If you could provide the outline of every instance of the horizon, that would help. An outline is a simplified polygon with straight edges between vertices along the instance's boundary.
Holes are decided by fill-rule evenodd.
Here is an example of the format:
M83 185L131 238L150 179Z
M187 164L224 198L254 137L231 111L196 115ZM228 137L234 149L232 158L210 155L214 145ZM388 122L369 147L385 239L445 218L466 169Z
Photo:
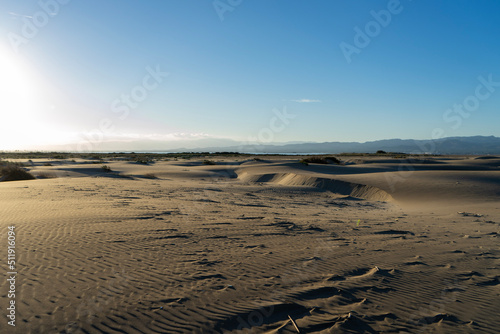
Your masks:
M60 149L66 151L96 151L115 142L117 148L143 143L141 148L155 150L155 145L177 145L231 142L265 145L293 142L367 142L392 139L429 140L451 137L499 136L500 74L497 69L500 45L494 41L500 30L496 17L500 3L489 1L479 4L472 1L413 2L409 0L342 2L317 1L314 5L298 1L232 1L218 0L206 2L172 0L152 3L51 0L18 2L6 0L1 12L0 69L0 107L3 111L0 129L0 151Z
M491 136L463 136L447 137L436 139L424 139L420 140L395 138L361 142L291 142L273 143L227 142L225 146L209 146L175 147L168 149L155 148L143 149L139 147L111 150L96 150L92 151L74 150L43 149L39 150L0 150L0 153L8 154L23 153L41 153L46 154L51 153L74 154L128 154L132 153L145 154L160 154L201 153L229 153L266 155L270 154L289 155L356 154L374 154L380 151L390 154L400 153L404 154L447 155L495 155L500 154L500 137ZM465 150L458 150L449 145L450 140L461 140L473 146ZM487 138L497 140L495 146L481 147L478 139L483 140ZM354 149L342 151L338 145L352 148L354 144ZM405 142L404 146L393 146L396 142ZM406 142L413 142L410 148ZM306 149L301 145L311 145ZM326 144L332 145L328 147L320 146ZM454 152L441 151L450 149ZM435 146L441 144L440 150ZM369 146L375 143L379 146Z

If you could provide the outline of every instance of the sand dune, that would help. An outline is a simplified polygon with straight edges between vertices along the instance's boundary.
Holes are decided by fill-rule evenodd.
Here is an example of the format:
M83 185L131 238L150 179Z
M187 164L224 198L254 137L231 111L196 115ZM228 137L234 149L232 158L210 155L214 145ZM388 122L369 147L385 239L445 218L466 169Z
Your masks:
M52 173L55 178L0 183L1 222L4 232L9 225L16 225L18 258L16 328L0 322L0 333L297 333L297 328L303 333L369 333L396 332L419 333L497 333L500 326L500 251L497 246L500 229L500 158L446 157L418 159L379 159L363 157L344 157L345 165L301 165L296 157L262 157L258 161L241 158L219 158L216 165L204 165L201 161L160 161L147 165L121 161L107 161L113 172L104 172L99 166L85 161L65 162L34 160L33 173ZM7 281L1 283L1 304L7 305ZM7 272L6 261L1 261L2 271Z
M311 176L292 173L258 174L250 174L243 172L238 176L242 181L250 183L256 183L267 182L283 186L301 186L317 188L329 191L336 194L353 196L354 197L365 199L387 201L392 200L391 195L384 191L378 188L366 185L326 178L315 177Z

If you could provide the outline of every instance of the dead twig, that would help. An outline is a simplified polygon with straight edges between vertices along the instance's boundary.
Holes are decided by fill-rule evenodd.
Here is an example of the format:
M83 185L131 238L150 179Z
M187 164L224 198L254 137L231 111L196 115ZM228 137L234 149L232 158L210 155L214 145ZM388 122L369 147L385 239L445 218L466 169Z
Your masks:
M293 319L292 319L290 315L288 315L288 317L292 323L299 334L301 333L297 325Z

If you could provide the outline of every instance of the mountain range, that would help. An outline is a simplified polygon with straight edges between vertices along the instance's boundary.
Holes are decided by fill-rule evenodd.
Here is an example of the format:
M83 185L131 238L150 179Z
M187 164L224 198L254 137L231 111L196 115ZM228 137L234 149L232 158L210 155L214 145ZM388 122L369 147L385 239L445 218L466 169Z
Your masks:
M171 150L176 152L189 151L195 152L199 151L212 152L273 153L286 153L290 154L305 153L330 153L334 154L345 153L373 153L379 150L390 152L412 153L417 154L423 153L430 154L500 154L500 138L493 136L472 136L468 137L449 137L432 140L393 139L370 141L362 143L356 142L330 142L314 143L310 142L298 143L270 144L249 144L222 146L208 146L193 148L182 148Z

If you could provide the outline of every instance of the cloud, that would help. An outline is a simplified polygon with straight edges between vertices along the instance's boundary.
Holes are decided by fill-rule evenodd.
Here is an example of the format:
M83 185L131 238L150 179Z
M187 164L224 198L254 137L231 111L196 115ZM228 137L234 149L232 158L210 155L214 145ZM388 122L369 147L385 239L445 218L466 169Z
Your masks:
M292 100L292 102L303 103L317 103L321 102L321 100L307 99L301 99L297 100Z
M204 133L176 132L174 133L161 134L155 133L148 134L138 133L120 133L122 134L112 133L106 134L102 141L105 142L111 141L126 142L141 140L154 141L186 141L211 138L214 136ZM104 134L97 132L87 132L80 135L84 137L92 138L96 138L101 136Z
M34 17L27 15L19 14L12 12L8 12L8 14L17 18L18 17L22 17L31 19Z

